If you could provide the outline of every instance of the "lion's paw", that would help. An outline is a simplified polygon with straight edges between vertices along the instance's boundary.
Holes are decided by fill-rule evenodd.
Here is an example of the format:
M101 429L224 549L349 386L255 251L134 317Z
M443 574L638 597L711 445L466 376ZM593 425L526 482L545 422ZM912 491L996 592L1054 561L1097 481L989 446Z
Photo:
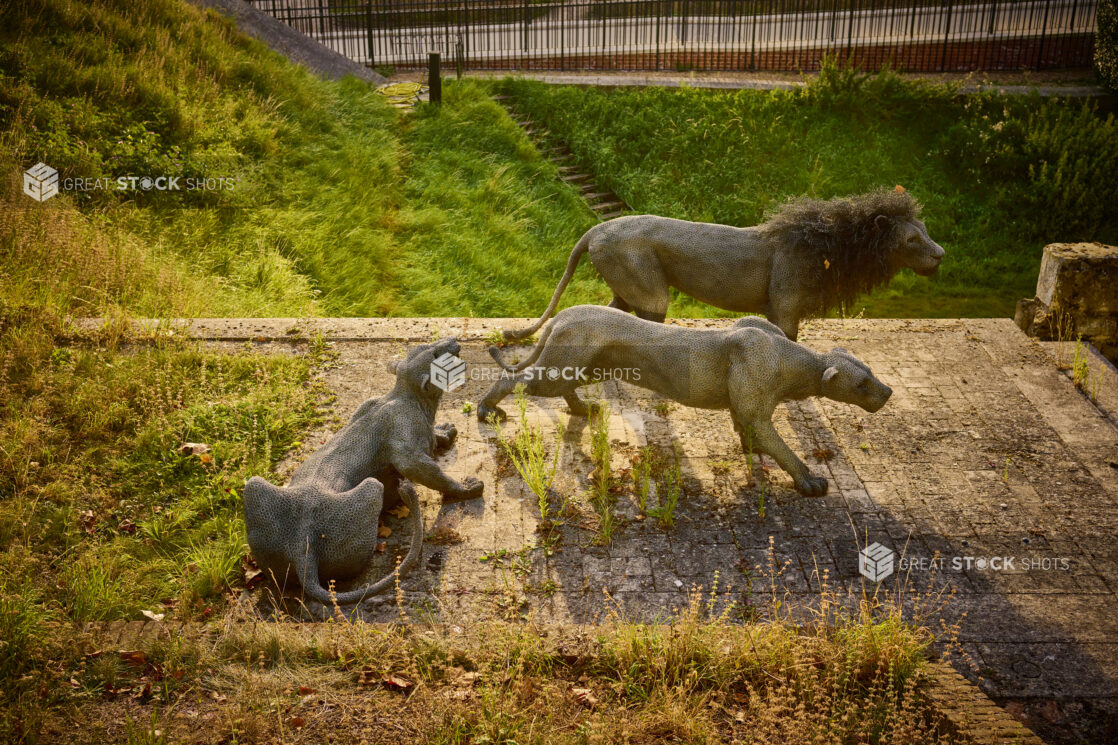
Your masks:
M826 478L809 475L804 478L796 482L795 487L798 492L804 496L811 497L817 497L824 496L828 490L828 483Z

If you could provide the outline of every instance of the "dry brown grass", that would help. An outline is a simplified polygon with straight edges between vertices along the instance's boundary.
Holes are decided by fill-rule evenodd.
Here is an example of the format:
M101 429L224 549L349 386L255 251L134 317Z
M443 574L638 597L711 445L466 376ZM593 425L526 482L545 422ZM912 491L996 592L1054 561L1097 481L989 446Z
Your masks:
M230 617L208 632L148 642L143 665L115 664L112 686L91 684L92 675L120 656L110 648L81 658L69 672L78 685L62 705L43 710L45 739L64 739L80 729L88 742L423 743L711 743L925 744L955 742L925 699L924 661L931 635L900 621L898 611L869 597L852 615L832 609L804 627L780 620L744 625L732 624L724 596L695 591L672 625L630 624L615 614L600 626L570 627L488 623L468 627L404 625L252 623Z

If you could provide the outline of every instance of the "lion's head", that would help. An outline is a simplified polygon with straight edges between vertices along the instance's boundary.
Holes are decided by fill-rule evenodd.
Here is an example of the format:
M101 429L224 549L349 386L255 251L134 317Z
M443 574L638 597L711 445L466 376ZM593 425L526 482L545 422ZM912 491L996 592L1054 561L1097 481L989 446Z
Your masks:
M861 195L827 200L804 198L793 199L776 210L762 227L768 239L778 242L778 249L793 259L802 283L812 293L811 304L817 312L824 312L841 304L851 305L858 295L886 282L900 269L909 268L926 277L935 273L945 253L943 248L930 238L923 222L918 219L920 205L906 191L882 189Z

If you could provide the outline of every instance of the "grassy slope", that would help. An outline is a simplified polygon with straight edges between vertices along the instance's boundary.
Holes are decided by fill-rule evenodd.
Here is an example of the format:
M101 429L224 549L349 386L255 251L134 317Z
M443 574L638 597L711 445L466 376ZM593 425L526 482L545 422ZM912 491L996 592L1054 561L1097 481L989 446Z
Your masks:
M177 0L149 2L38 0L5 11L0 52L0 169L9 176L0 196L7 218L0 222L0 260L21 295L33 287L67 299L67 312L100 315L117 309L145 315L493 315L534 313L550 290L556 265L594 218L483 90L470 83L447 85L447 105L409 116L388 108L368 86L354 81L322 82L233 31L226 22ZM21 169L41 160L58 169L63 179L148 175L235 179L232 190L165 193L69 192L39 206L18 192ZM88 267L71 265L91 247L130 273L87 286ZM597 299L604 291L577 282L573 296ZM163 278L160 292L144 291L153 274Z
M927 282L908 271L849 311L881 316L1008 316L1018 298L1032 295L1042 245L1063 240L1118 240L1118 211L1113 210L1112 195L1118 191L1118 130L1112 118L1102 120L1078 102L990 96L957 98L949 88L904 81L889 73L866 76L830 67L804 91L782 92L643 89L612 90L563 88L520 80L502 84L525 110L568 143L578 158L638 211L736 225L754 225L785 198L806 193L823 199L901 183L923 203L929 231L949 252L938 277ZM675 315L704 315L718 312L680 296L671 308Z

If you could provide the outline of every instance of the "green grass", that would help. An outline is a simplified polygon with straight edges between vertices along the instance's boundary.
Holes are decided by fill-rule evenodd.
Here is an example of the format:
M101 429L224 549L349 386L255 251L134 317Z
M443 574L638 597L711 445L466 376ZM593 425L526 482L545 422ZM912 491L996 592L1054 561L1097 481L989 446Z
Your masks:
M155 0L140 4L117 0L34 0L0 10L0 168L6 175L0 231L0 262L27 288L71 299L67 311L94 316L118 310L151 315L531 315L554 286L553 267L595 219L496 103L477 84L447 82L444 107L424 106L413 114L394 111L366 84L350 79L338 82L320 80L237 32L220 15L204 13L182 0ZM152 175L228 179L229 189L167 192L68 191L41 205L20 194L21 171L40 160L58 169L63 179ZM153 293L138 279L124 292L111 278L88 284L90 271L54 256L84 255L91 246L128 275L159 275L163 287ZM606 292L582 272L571 296L599 300ZM39 257L40 240L54 249Z
M907 81L888 71L871 76L830 65L802 90L724 92L688 89L582 89L509 79L496 85L514 95L518 107L564 141L606 188L613 189L638 212L743 226L755 224L787 197L802 195L828 198L901 184L922 202L930 234L948 250L940 275L929 281L907 271L848 311L875 316L951 317L1012 315L1016 299L1033 295L1042 246L1050 242L1080 240L1118 241L1118 211L1113 209L1113 194L1118 193L1118 130L1112 117L1100 118L1089 103L1037 97L958 96L950 86ZM723 315L718 311L679 295L670 308L675 316Z

